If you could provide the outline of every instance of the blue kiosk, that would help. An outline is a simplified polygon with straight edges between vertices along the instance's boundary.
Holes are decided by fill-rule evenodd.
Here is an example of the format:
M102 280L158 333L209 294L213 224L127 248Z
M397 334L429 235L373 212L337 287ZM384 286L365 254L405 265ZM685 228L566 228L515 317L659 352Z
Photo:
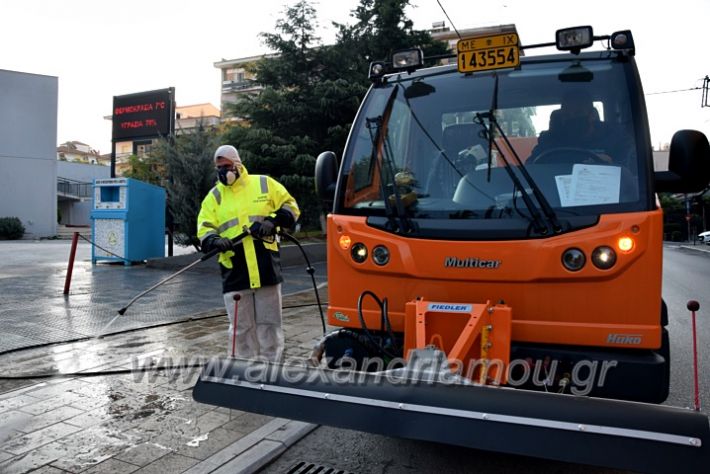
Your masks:
M93 203L91 215L93 240L95 244L92 248L92 263L99 261L122 262L126 265L165 255L165 217L166 193L164 188L129 178L109 178L107 179L95 179L93 187Z

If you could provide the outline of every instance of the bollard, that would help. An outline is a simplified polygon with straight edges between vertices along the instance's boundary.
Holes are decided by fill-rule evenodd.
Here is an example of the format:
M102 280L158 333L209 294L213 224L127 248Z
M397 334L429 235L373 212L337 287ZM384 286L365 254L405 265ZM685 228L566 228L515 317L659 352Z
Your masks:
M63 294L68 296L70 287L72 274L78 240L79 232L74 232L73 234L71 247L68 265L67 272L65 279L64 291Z
M700 411L699 384L697 349L696 317L696 313L699 309L699 302L690 299L687 304L687 309L691 311L692 319L693 354L694 380L694 407L695 411Z

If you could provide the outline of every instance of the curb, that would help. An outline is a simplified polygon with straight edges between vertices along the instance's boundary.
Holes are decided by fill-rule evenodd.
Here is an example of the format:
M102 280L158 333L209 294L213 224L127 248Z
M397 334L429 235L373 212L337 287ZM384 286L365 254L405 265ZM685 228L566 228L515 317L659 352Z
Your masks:
M254 473L275 459L297 442L315 429L318 425L279 418L276 418L260 428L247 435L202 461L182 474L231 474L236 472L243 473Z
M699 248L696 246L680 245L679 248L687 249L689 250L693 250L705 253L710 253L710 249L707 249Z

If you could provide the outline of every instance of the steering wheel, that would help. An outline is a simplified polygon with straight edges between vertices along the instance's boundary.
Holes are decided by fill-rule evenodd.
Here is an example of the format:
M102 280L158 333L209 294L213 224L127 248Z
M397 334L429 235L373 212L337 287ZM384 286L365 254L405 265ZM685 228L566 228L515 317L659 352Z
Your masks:
M574 164L578 163L606 165L610 163L603 159L596 153L588 149L568 147L555 147L541 153L531 160L529 164Z

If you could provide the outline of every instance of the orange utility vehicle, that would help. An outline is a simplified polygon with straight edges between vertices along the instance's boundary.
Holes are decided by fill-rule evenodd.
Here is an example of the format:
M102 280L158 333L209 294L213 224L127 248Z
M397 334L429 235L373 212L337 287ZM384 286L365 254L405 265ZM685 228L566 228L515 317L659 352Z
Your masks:
M710 182L710 147L702 132L679 130L671 142L669 172L654 172L648 120L630 30L595 37L590 26L556 31L556 42L522 47L515 31L459 40L455 63L424 68L421 50L396 52L391 62L374 62L370 69L371 87L354 122L342 160L327 151L316 160L316 184L319 195L333 206L328 218L329 325L341 328L325 336L314 352L317 368L285 363L260 366L244 361L224 359L206 369L193 392L199 401L335 426L498 451L652 472L702 472L710 466L710 428L702 413L660 405L668 396L670 363L666 307L661 296L663 219L656 192L697 192ZM548 55L521 54L552 45L562 52ZM596 41L606 46L599 51L585 51Z

